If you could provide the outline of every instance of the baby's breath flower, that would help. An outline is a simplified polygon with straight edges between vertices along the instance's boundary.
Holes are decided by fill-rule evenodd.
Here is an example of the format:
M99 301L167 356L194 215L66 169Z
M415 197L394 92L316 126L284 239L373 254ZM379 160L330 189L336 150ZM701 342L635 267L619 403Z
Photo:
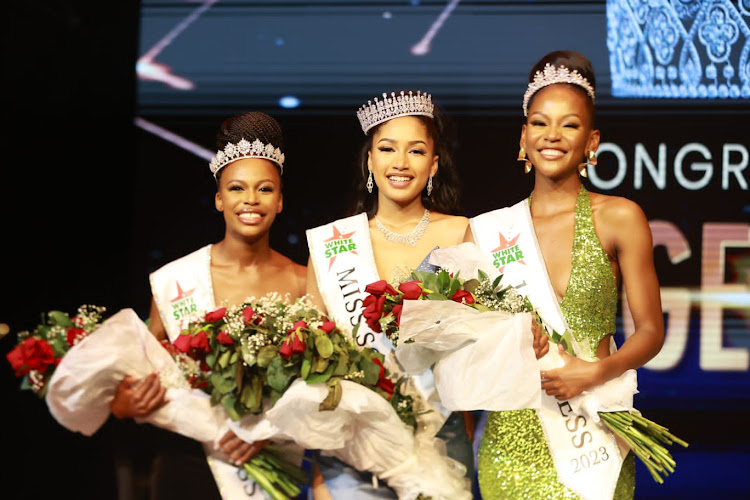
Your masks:
M363 379L365 375L364 371L360 370L359 371L355 371L351 373L344 375L344 379L347 380L358 381Z
M28 374L28 380L32 391L40 395L45 386L45 380L43 374L37 370L31 370Z

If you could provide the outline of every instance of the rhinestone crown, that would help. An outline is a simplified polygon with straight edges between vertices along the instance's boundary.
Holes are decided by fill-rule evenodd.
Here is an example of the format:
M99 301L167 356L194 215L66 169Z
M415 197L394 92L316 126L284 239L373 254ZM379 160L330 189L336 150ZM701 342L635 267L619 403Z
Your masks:
M593 101L595 97L595 93L593 88L589 81L575 70L572 71L563 65L557 66L547 63L544 69L536 72L533 80L528 86L523 99L523 104L524 116L527 116L528 106L532 96L541 89L549 85L561 83L567 83L577 85L581 87L586 91Z
M402 116L415 115L427 116L433 119L433 112L434 106L432 102L431 95L417 91L415 95L411 90L407 94L402 90L398 96L394 91L389 98L386 93L382 93L383 99L382 101L376 97L373 102L368 100L367 104L360 107L357 113L362 129L365 134L373 127L381 123L394 118Z
M285 157L279 148L275 148L272 144L266 144L257 139L251 143L243 138L237 144L231 143L227 143L223 150L217 151L216 156L210 161L209 166L212 173L215 177L219 170L228 164L239 159L246 158L261 158L270 160L277 164L283 175L283 165Z

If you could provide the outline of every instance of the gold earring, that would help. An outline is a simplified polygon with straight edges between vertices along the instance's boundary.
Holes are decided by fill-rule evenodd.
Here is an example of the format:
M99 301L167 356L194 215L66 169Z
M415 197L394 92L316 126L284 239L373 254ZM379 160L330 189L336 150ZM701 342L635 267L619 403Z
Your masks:
M525 150L522 146L519 151L517 161L523 161L524 163L524 173L528 174L532 169L533 166L531 162L526 158L526 154Z
M597 161L596 152L592 150L589 150L588 155L588 164L595 166L597 165Z
M579 174L583 177L588 177L587 170L588 165L597 166L597 159L595 151L589 150L586 157L584 162L579 164L578 167Z

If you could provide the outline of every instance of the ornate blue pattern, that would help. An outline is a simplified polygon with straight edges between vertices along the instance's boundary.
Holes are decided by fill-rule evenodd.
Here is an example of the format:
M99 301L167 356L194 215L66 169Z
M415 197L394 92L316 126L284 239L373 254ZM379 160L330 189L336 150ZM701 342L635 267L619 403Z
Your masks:
M608 45L613 96L622 97L694 98L722 98L749 99L750 95L750 0L607 0Z

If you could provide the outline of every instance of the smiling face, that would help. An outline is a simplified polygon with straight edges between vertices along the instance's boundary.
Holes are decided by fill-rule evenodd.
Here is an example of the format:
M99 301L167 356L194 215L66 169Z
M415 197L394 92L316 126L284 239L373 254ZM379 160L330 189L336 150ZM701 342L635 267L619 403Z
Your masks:
M267 235L276 215L281 212L282 208L281 180L276 166L269 160L257 158L244 158L223 167L220 179L219 188L215 196L215 203L217 210L223 212L227 234L232 233L247 237L255 238L259 236Z
M373 133L372 144L368 157L368 168L372 173L374 182L377 183L379 200L385 199L403 206L417 201L421 203L421 193L425 188L430 176L434 176L438 168L438 157L435 153L435 146L426 126L417 116L402 116L388 121L379 126Z
M529 108L527 122L523 125L520 144L526 151L527 157L536 168L537 174L553 179L557 179L578 174L577 167L584 159L589 150L597 151L599 143L599 131L592 129L593 119L591 102L584 92L580 89L568 84L555 84L544 88L535 94Z

